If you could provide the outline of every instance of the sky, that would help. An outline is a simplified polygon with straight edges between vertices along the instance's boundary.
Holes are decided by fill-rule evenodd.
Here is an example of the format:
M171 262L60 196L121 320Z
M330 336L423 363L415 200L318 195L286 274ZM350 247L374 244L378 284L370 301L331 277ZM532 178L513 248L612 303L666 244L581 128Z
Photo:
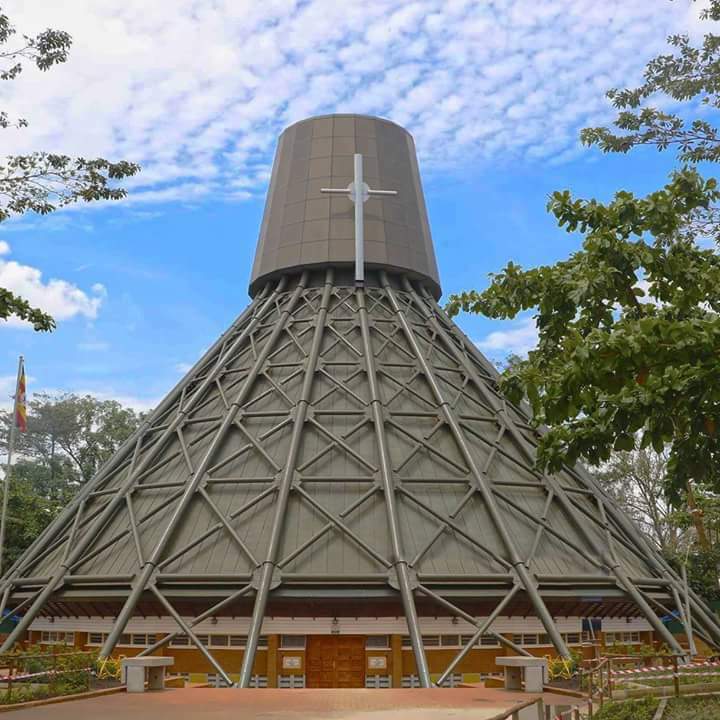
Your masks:
M643 149L628 156L607 156L579 145L580 128L608 123L614 114L604 92L639 83L646 61L666 49L666 36L677 31L700 37L699 4L686 0L497 0L365 0L357 3L332 0L180 0L150 3L145 0L7 0L2 8L21 33L33 34L49 27L68 31L74 40L68 62L44 73L29 67L16 81L0 83L0 110L29 120L28 128L2 130L2 154L44 151L141 163L143 172L126 183L128 197L120 202L83 204L44 217L25 215L0 225L0 283L51 313L58 322L54 333L37 333L16 318L0 324L0 407L10 404L18 355L25 355L30 392L88 393L143 409L152 408L246 306L248 283L277 135L290 123L315 114L346 112L380 115L406 127L415 138L444 294L487 286L488 276L511 261L528 267L561 259L578 247L581 239L558 229L545 208L550 192L567 188L580 197L610 198L619 188L645 194L663 184L673 164L670 156ZM505 322L461 314L460 326L493 361L532 348L536 334L531 314Z

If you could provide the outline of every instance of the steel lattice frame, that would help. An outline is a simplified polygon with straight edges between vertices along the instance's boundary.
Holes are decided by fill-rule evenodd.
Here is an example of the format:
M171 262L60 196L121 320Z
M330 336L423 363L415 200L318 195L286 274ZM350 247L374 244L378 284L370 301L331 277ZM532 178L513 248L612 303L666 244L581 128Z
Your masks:
M9 650L37 616L82 598L121 593L125 599L100 654L109 656L141 601L153 600L179 626L141 654L150 654L180 635L187 635L229 685L231 668L223 668L192 628L247 597L253 603L239 686L248 687L264 618L272 595L288 587L349 588L359 596L370 585L396 593L402 603L421 686L431 685L416 605L421 599L471 624L475 632L442 674L441 685L484 632L518 652L528 653L491 629L495 618L525 596L560 655L570 654L546 602L586 586L599 596L622 597L642 614L672 650L682 650L655 612L678 614L692 646L694 634L720 646L720 628L714 616L682 582L617 507L579 467L541 476L534 467L536 435L524 413L499 395L495 371L437 305L427 289L404 276L372 275L367 288L336 284L333 268L318 277L309 271L269 284L128 442L29 549L3 579L0 609L25 614L0 650ZM455 589L495 598L493 610L483 620L464 609ZM188 621L174 602L193 590L206 599L207 608ZM542 572L550 547L561 547L568 567L584 567L586 572ZM345 560L333 572L309 573L316 556L331 563L334 553ZM431 569L454 554L477 571L458 571L450 560L442 573Z

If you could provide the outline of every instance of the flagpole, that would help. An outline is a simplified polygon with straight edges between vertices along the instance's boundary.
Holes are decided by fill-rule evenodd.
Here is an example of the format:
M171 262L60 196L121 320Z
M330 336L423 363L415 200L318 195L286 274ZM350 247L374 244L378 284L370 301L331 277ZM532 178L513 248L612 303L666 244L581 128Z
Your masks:
M8 455L3 484L3 493L2 508L0 516L0 573L2 575L4 558L6 527L7 511L8 507L10 484L10 476L12 460L16 435L17 423L18 398L19 392L20 377L23 370L23 356L19 356L18 369L11 425L10 430L8 446Z

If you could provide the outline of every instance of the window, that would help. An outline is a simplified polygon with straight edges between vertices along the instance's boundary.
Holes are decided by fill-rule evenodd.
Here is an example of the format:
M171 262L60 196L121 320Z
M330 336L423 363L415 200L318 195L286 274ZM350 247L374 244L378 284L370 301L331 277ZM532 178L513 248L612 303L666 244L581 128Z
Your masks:
M479 644L484 647L498 647L500 644L499 640L493 635L489 634L483 634L480 639Z
M230 641L228 635L211 635L210 638L210 643L209 643L211 647L227 647Z
M641 643L641 636L639 631L629 631L625 632L609 632L605 633L605 641L606 645L619 644L636 644Z
M366 649L385 649L389 648L389 635L371 635L366 637Z
M580 644L581 640L581 636L580 633L568 633L564 634L564 638L567 644Z
M366 675L365 680L365 687L369 689L383 689L391 687L391 677L387 675Z
M282 689L289 688L305 688L305 675L280 675L278 678L278 687Z
M516 645L527 646L550 645L551 643L548 635L544 633L517 633L512 635L512 640Z
M402 688L411 688L420 687L419 677L416 675L403 675L402 680Z
M57 644L74 645L75 640L75 636L74 632L54 631L41 631L41 643L48 644Z
M440 635L440 643L441 647L459 647L460 643L459 636L457 635Z
M280 647L284 649L305 649L306 640L304 635L281 635L280 642Z
M156 642L156 634L135 633L130 634L130 640L127 644L138 647L146 647L152 645Z
M430 647L440 647L440 635L423 635L422 638L423 645L427 648Z
M208 673L207 678L208 683L217 688L226 687L230 687L220 674L212 673Z
M107 633L88 633L88 645L102 645L107 637Z
M170 647L188 647L190 644L190 640L188 636L184 635L178 635L170 641Z

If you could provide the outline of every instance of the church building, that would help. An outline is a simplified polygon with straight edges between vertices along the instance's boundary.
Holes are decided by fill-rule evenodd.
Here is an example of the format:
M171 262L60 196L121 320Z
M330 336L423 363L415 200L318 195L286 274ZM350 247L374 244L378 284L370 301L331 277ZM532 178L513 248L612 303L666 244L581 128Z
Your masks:
M720 643L719 622L581 466L546 475L534 466L538 435L525 408L511 404L500 392L497 371L438 305L442 293L413 139L402 127L383 119L353 114L309 118L288 127L279 138L249 289L250 304L133 435L0 580L0 607L22 618L1 649L26 640L99 649L102 655L172 654L175 670L191 680L244 687L424 687L474 682L499 671L493 660L500 655L588 655L607 645L665 644L674 653ZM666 618L675 617L685 629L684 645L667 629Z

